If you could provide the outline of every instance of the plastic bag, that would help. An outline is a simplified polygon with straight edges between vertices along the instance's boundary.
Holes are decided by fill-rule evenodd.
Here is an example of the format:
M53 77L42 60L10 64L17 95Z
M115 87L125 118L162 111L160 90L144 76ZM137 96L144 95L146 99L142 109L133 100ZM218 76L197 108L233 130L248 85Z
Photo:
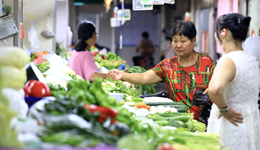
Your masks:
M43 56L43 58L47 59L49 61L50 65L50 69L43 73L43 74L47 75L46 79L47 81L47 77L49 79L54 79L54 78L60 81L63 80L65 85L67 83L65 82L73 79L63 71L67 69L65 68L68 68L68 61L59 56L55 54L50 55L50 54L47 55ZM62 85L64 84L59 84Z
M28 109L28 105L25 102L24 97L24 93L23 89L17 90L16 90L9 88L3 88L2 91L4 95L8 98L9 102L9 107L12 111L13 110L17 112L17 117L20 119L25 119L27 116Z
M68 61L63 58L59 56L54 53L55 54L51 54L45 55L41 58L43 58L49 61L49 62L51 66L62 67L67 67L68 65Z
M47 23L46 26L45 24L46 28L45 30L41 32L41 35L45 37L46 38L51 38L55 37L55 35L53 31L52 31L50 26L49 23L49 15L48 17Z
M31 28L28 33L28 41L31 45L31 48L34 50L38 50L40 47L40 43L37 32L36 31L33 24L33 19L31 19Z

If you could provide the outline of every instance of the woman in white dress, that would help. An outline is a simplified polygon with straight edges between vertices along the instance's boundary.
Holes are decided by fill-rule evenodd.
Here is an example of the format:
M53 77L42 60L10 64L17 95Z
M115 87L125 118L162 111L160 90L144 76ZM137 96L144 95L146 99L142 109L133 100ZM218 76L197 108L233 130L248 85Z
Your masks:
M218 46L226 53L220 59L216 67L211 80L208 91L210 99L214 102L211 112L207 132L214 132L220 134L220 140L223 145L223 148L229 148L232 150L260 150L260 127L259 114L257 102L258 101L259 79L258 63L255 58L243 50L242 43L246 38L251 18L250 17L235 13L231 13L219 17L216 24L216 31L215 36Z

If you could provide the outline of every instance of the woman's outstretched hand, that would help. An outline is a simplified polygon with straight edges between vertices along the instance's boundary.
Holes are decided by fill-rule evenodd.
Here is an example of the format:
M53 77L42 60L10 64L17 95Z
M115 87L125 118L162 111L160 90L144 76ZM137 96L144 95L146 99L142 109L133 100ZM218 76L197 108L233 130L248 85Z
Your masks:
M238 127L238 124L236 123L243 123L243 119L242 114L239 113L234 110L230 107L229 108L227 112L220 113L220 114L219 118L223 116L224 117L230 122L236 126Z
M115 81L120 80L123 78L123 72L116 69L109 71L107 75L108 77L109 78Z

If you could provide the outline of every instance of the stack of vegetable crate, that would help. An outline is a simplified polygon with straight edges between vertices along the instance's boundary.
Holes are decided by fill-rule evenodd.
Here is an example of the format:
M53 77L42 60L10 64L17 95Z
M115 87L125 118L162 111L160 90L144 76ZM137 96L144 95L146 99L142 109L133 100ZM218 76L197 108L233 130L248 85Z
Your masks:
M180 102L173 102L171 99L158 97L147 97L149 98L144 98L143 101L145 103L148 105L153 106L157 106L172 107L176 108L179 113L185 113L188 109L188 107L182 103Z

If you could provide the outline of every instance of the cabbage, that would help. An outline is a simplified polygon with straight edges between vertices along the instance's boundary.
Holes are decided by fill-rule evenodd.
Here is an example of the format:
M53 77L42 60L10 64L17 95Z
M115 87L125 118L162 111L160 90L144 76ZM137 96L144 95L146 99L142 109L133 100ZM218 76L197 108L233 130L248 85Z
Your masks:
M26 72L23 68L19 69L14 67L8 66L9 67L5 66L7 67L2 67L0 70L1 75L2 73L2 87L10 88L19 89L23 88L27 78L26 73Z
M16 113L10 110L8 106L9 104L7 98L3 95L2 90L3 85L4 84L0 84L0 121L0 147L5 148L22 148L22 144L18 141L16 132L10 128L10 122L12 118L16 115ZM3 79L2 71L0 71L0 83L3 83L6 77L4 78ZM2 70L1 65L0 63L0 70Z
M0 64L4 66L13 66L19 68L21 68L25 66L30 61L30 57L23 49L16 47L0 47Z

